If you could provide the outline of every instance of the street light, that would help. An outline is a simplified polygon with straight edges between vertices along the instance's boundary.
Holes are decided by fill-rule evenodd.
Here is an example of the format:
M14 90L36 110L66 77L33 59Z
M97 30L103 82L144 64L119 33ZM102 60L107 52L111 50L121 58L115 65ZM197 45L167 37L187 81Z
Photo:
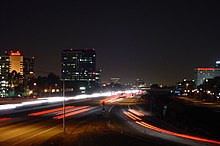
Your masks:
M63 79L63 132L65 135L65 82Z

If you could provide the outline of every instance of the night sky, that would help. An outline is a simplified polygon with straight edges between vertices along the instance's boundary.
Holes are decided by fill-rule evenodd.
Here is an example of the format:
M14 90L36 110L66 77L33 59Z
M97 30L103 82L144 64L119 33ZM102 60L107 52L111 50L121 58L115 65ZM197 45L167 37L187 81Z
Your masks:
M148 83L153 83L172 84L186 77L192 79L194 75L194 68L204 66L213 66L216 60L220 58L220 2L209 0L205 1L201 0L195 1L181 1L175 0L171 1L165 0L158 1L140 0L101 0L73 0L69 1L43 0L14 0L0 0L0 45L1 51L12 49L22 51L24 56L34 56L36 59L35 71L53 72L60 75L61 63L61 55L62 49L73 48L96 48L97 58L97 67L102 70L102 80L107 82L110 77L120 77L122 83L133 82L137 78L141 78Z

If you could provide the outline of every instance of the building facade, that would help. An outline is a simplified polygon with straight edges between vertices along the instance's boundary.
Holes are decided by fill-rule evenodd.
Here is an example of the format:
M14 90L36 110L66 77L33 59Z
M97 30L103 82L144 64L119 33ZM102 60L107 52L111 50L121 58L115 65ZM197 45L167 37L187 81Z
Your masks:
M195 71L195 81L197 86L202 85L205 81L209 79L214 79L212 78L220 76L220 68L214 67L216 68L196 68Z
M67 49L63 50L62 55L61 75L61 79L65 82L66 90L72 92L80 93L84 93L98 87L100 84L100 75L101 71L96 70L96 53L94 48L86 48L84 49Z
M34 73L34 64L35 60L34 57L24 57L23 60L23 73L26 77L27 76Z
M10 89L13 88L13 91L16 86L19 86L28 80L28 76L29 74L33 74L34 70L34 60L33 58L23 57L23 55L18 51L15 52L11 51L10 52L6 51L5 50L4 54L0 55L0 97L14 96L15 95L10 95Z

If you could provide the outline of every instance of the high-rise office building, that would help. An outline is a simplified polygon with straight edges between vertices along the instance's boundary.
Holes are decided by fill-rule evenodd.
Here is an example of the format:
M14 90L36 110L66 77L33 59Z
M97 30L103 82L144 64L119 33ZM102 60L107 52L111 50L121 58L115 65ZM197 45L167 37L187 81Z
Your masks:
M213 79L215 77L219 77L220 75L220 68L196 68L195 71L195 81L197 86L202 85L204 82L205 81L209 79Z
M26 77L27 76L34 73L34 64L35 60L34 57L29 58L31 57L24 57L23 60L23 73Z
M23 57L23 55L18 51L15 52L11 51L10 52L6 51L5 50L4 54L0 55L0 97L3 97L8 96L8 93L10 86L9 80L11 72L19 74L19 83L23 83L24 81L28 79L28 75L34 73L34 58Z
M84 93L87 91L91 90L100 85L100 71L96 71L96 53L94 48L86 48L84 49L69 49L63 50L62 55L61 78L65 81L66 89L66 90L76 92Z

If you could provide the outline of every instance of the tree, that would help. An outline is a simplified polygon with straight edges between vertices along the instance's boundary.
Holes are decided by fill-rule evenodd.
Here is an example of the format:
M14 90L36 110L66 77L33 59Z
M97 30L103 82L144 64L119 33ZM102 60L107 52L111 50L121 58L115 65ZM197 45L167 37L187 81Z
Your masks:
M17 96L18 94L22 94L24 92L23 77L20 73L17 73L14 69L12 72L8 74L9 88L10 96Z

